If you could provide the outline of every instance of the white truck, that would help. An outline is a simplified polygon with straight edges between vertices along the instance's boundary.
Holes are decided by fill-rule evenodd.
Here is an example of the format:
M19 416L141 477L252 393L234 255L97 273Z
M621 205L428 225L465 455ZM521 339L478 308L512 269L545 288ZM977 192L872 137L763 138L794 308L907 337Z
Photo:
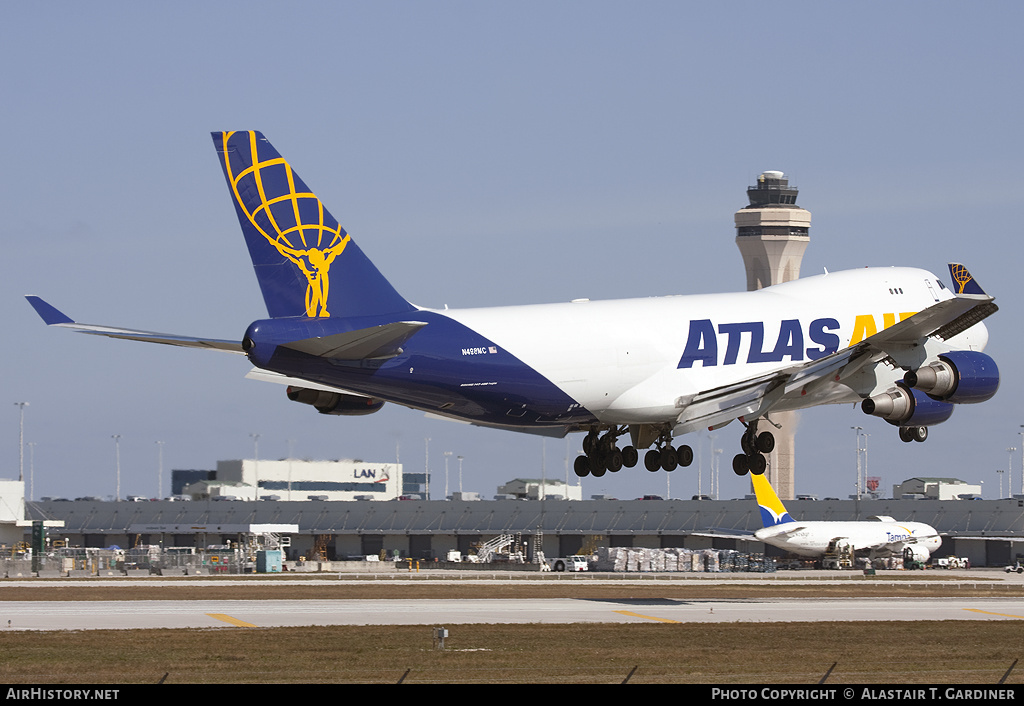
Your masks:
M548 559L547 562L551 570L557 572L563 572L567 571L574 572L587 571L589 570L587 558L581 555L574 555L572 556Z

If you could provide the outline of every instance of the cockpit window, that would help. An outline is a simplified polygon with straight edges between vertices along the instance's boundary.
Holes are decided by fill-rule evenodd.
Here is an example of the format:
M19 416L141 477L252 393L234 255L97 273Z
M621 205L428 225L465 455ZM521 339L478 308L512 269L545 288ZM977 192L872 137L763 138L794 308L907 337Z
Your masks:
M941 280L937 280L938 285L940 289L944 290L947 289L947 288Z

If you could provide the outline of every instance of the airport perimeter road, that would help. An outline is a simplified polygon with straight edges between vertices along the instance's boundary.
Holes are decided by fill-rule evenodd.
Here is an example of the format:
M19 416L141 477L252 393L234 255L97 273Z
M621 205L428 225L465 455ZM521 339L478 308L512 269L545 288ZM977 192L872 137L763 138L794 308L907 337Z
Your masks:
M1024 599L887 599L678 600L668 599L640 600L518 599L449 600L445 599L375 600L65 601L14 601L0 603L0 630L46 630L262 627L326 625L444 625L474 623L682 623L910 620L1024 620Z

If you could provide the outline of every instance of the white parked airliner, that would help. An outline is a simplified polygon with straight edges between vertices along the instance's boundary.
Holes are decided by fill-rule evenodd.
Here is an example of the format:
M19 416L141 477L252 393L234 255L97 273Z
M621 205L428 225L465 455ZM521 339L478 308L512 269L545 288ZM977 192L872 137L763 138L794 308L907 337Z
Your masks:
M918 522L898 522L889 516L875 516L866 521L794 521L763 474L752 474L751 478L764 526L753 534L757 539L771 545L802 556L822 557L832 540L843 539L854 549L871 558L882 556L910 557L918 561L925 561L940 547L942 539L932 526Z

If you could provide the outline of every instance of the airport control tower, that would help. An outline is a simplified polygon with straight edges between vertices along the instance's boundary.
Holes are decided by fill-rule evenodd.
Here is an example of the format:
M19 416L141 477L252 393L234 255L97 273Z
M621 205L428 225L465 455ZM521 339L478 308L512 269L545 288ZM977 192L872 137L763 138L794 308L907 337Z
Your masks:
M790 185L782 171L765 171L747 191L749 205L736 212L734 219L737 232L736 241L744 261L747 277L747 290L751 291L798 278L803 254L809 242L810 212L795 205L798 189ZM782 426L778 429L762 421L759 426L772 431L776 440L775 450L769 456L769 478L781 499L793 499L795 494L794 473L794 435L797 418L796 412L770 414L771 421Z

